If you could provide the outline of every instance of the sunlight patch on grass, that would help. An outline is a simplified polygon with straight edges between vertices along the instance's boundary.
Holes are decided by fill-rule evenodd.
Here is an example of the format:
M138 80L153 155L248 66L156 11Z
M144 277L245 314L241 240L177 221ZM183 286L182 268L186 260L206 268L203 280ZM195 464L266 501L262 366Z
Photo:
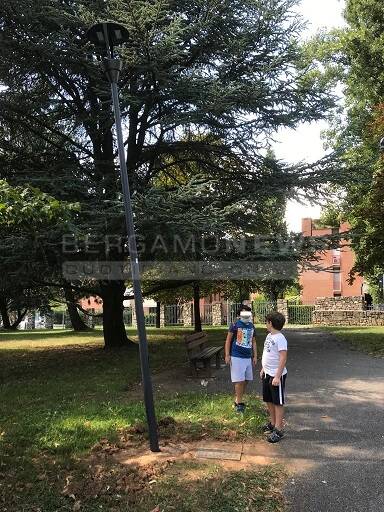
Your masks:
M112 443L118 440L121 430L135 429L136 425L145 425L134 434L133 442L147 443L145 428L146 419L143 402L130 398L130 387L140 379L139 355L137 351L103 351L101 331L77 334L70 331L32 332L11 333L12 341L7 338L8 333L0 333L1 396L0 407L0 454L3 464L1 471L4 476L0 490L10 504L10 510L32 510L32 505L47 512L68 509L68 503L61 494L62 484L58 479L79 468L79 459L87 457L91 448L105 437ZM245 415L237 415L232 408L232 396L220 394L212 395L203 389L196 393L178 393L176 380L174 393L156 400L156 412L159 423L172 417L173 421L164 421L160 427L160 436L169 439L210 439L231 440L252 439L260 434L259 428L264 419L264 408L256 398L251 398ZM183 339L183 329L148 330L150 360L152 372L183 367L187 376L185 345ZM208 334L210 342L217 345L224 343L226 328L210 328ZM130 330L127 335L133 336L136 331ZM115 509L124 512L125 507Z
M339 340L350 343L355 348L376 356L384 356L384 327L376 326L378 327L333 327L323 328L326 330L333 333Z

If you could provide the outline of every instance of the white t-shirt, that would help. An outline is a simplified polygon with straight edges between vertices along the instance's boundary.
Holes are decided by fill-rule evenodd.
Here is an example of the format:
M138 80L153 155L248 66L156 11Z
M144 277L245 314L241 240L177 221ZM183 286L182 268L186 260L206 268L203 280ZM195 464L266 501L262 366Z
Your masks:
M274 334L269 333L266 338L262 358L262 366L265 373L271 376L275 376L278 369L280 360L279 357L279 352L282 351L287 350L287 341L284 335L281 332ZM282 374L283 375L287 374L287 369L285 367Z

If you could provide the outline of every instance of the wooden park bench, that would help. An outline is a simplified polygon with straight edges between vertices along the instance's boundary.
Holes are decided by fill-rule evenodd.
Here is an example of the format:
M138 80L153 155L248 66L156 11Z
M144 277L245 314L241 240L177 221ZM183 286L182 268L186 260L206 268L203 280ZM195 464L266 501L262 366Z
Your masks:
M208 338L207 333L201 332L184 336L189 360L196 376L198 368L197 365L200 361L204 364L204 368L208 370L208 376L211 377L211 361L214 357L216 360L216 369L220 369L220 354L224 347L224 343L222 347L214 346L208 346Z

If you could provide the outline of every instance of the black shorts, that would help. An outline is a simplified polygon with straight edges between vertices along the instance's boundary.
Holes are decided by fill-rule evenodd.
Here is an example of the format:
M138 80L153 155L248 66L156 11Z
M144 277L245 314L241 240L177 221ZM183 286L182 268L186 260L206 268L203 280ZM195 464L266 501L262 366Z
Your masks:
M263 388L263 402L273 403L275 405L281 405L281 406L285 404L285 390L286 374L281 377L279 386L272 386L273 377L269 375L265 374L262 380Z

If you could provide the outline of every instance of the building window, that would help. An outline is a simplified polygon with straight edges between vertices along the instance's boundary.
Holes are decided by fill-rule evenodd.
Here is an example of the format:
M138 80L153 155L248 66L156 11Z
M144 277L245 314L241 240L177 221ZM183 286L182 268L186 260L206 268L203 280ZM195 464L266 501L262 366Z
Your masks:
M341 262L341 253L340 249L334 249L332 252L332 263L333 267L337 267L340 268Z
M334 295L340 295L341 291L341 273L339 272L334 272L333 275L333 289Z

